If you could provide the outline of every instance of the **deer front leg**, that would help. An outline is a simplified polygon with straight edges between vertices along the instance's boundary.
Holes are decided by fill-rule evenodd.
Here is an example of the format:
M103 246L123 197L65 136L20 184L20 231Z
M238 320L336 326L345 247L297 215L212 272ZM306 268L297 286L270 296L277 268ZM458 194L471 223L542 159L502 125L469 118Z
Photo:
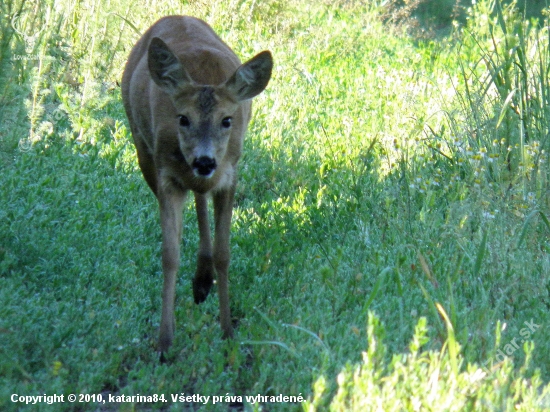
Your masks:
M193 280L193 292L194 300L196 304L202 303L207 297L213 283L214 268L212 256L212 252L211 235L208 217L208 213L207 196L203 194L195 193L195 201L199 230L199 234L200 240L197 261L197 266L195 276Z
M224 338L231 338L233 335L229 302L228 279L228 269L230 261L230 231L235 190L234 185L227 189L216 193L213 195L215 223L214 254L213 255L215 270L216 268L220 311L220 322Z
M180 242L182 231L182 210L186 195L185 193L173 188L162 188L159 194L160 215L162 234L162 264L164 279L162 298L162 310L159 339L159 349L161 353L161 359L163 359L163 355L169 348L172 344L175 329L174 308L176 279L180 261Z

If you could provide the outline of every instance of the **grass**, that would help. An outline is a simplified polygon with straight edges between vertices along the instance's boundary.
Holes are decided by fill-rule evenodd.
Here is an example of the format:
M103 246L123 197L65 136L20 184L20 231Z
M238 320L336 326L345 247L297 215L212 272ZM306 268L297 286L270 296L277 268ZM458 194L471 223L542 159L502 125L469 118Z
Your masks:
M0 119L0 382L0 409L19 410L22 404L10 401L12 394L31 396L74 393L107 396L164 394L167 402L85 403L29 406L29 410L237 410L241 401L246 410L547 410L550 406L550 330L547 325L550 302L548 127L548 30L526 22L513 8L494 1L478 1L466 24L441 41L414 41L381 24L377 2L214 2L109 2L104 0L69 2L11 0L1 4ZM231 293L233 314L240 320L234 341L221 341L216 298L196 307L190 295L198 235L191 201L186 211L181 274L177 291L177 330L170 364L160 365L155 351L161 304L160 228L156 203L139 172L121 103L118 83L127 55L137 36L160 16L172 13L192 14L207 20L244 60L262 49L272 50L275 60L274 76L266 92L257 98L243 156L232 233ZM245 396L303 396L304 403L250 402ZM219 403L173 402L171 395L220 396ZM33 44L22 35L39 34Z

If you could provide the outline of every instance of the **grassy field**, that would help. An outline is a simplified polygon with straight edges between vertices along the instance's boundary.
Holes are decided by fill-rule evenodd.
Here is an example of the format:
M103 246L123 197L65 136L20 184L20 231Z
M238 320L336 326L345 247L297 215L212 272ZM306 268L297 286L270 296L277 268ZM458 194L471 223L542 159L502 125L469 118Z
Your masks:
M548 165L550 110L548 20L539 28L508 6L482 0L470 11L467 24L438 41L414 40L381 24L382 6L376 1L232 1L80 0L8 0L0 5L0 410L156 410L459 411L550 410L550 170ZM230 280L232 312L238 322L234 341L222 341L215 294L199 307L193 303L191 287L198 237L191 201L186 209L181 271L177 289L176 336L168 364L159 364L156 349L161 301L160 229L157 204L139 172L118 86L126 57L138 36L158 18L168 14L190 14L207 20L243 60L267 48L275 58L274 75L266 91L254 100L254 115L245 143L232 230ZM65 403L25 405L23 396L64 395ZM147 398L110 402L110 397L139 395ZM285 403L280 396L293 396L304 402ZM208 402L184 398L192 395L209 396ZM68 394L87 395L69 403Z

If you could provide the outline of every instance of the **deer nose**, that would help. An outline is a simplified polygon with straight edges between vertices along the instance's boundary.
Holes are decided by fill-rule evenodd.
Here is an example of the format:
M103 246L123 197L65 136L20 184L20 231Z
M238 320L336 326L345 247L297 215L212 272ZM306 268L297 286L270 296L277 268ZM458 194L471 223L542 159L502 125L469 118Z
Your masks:
M216 168L217 166L215 159L207 156L202 156L197 158L193 161L192 166L195 172L199 175L205 177L209 177Z

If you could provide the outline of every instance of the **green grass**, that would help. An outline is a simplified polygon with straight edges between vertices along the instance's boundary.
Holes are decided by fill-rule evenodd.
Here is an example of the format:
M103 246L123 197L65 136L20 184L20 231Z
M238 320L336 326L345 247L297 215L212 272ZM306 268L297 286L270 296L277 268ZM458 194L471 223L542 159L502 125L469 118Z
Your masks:
M376 2L235 1L222 5L218 2L108 2L104 0L69 2L11 0L0 5L0 91L0 280L0 409L28 409L10 401L11 394L34 396L46 394L165 395L166 403L101 404L99 410L235 410L224 396L241 396L246 410L548 410L550 406L550 327L550 238L548 104L548 30L529 25L509 7L482 0L469 14L468 23L443 40L418 43L382 25ZM159 364L155 347L159 327L162 283L158 207L137 166L118 87L126 56L139 35L162 14L187 13L206 19L243 60L264 49L271 49L275 59L274 75L265 93L257 98L241 164L233 225L230 285L232 312L239 321L234 341L222 341L215 294L199 307L193 303L191 287L198 237L192 202L186 210L181 273L177 289L176 334L169 364ZM304 404L246 403L245 396L303 396ZM223 397L218 404L172 403L171 393ZM28 406L29 410L98 410L97 403ZM39 35L30 54L30 42L14 31L14 20L20 33Z

